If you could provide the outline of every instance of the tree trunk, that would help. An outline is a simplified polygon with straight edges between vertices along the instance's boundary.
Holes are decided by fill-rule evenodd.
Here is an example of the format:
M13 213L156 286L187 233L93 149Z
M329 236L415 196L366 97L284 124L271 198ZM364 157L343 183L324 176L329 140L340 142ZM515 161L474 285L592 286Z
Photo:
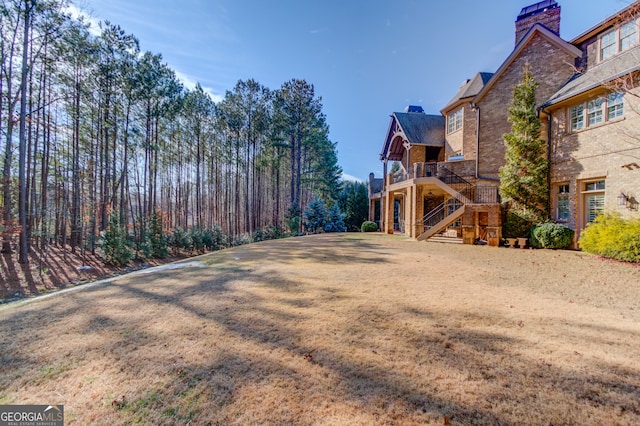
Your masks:
M29 246L27 236L27 187L26 164L27 145L26 134L27 79L29 72L28 56L29 40L30 14L32 5L30 0L25 0L25 7L24 30L21 78L20 114L19 131L19 169L18 173L19 181L19 217L20 227L19 264L27 264L29 261L28 256Z

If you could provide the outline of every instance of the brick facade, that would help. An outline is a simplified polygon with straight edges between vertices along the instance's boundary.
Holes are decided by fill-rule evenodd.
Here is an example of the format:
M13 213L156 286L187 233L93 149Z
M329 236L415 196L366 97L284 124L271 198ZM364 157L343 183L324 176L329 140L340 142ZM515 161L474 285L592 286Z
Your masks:
M440 166L479 186L499 186L499 168L504 165L505 148L502 136L512 130L507 116L515 85L521 81L523 67L528 63L537 83L536 98L542 126L540 138L548 141L550 165L549 187L552 219L562 222L576 231L576 245L581 231L598 211L614 212L628 218L640 216L640 88L636 85L640 78L640 36L624 52L617 52L599 63L600 36L620 27L620 18L633 19L640 26L640 0L604 21L569 43L559 38L560 8L553 2L544 1L523 9L525 18L516 22L516 47L496 73L487 81L483 80L482 90L470 97L463 85L455 99L440 112L445 116L463 107L463 128L449 134L445 133L445 145L438 156ZM388 192L383 188L382 194L387 232L393 232L392 213L394 199L401 202L404 221L411 227L407 234L416 238L423 223L418 221L429 201L442 201L457 196L454 191L442 193L443 186L425 177L424 181L393 186ZM465 243L472 243L477 238L488 238L492 245L501 238L500 205L496 203L483 205L476 202L465 207L459 231ZM612 91L623 93L623 114L609 118L606 106L601 113L604 118L589 126L587 110L590 101L603 98ZM584 104L584 127L571 132L571 107ZM411 149L411 163L433 161L426 148L416 146ZM617 79L629 72L634 73L636 86L614 87ZM446 161L454 153L464 154L461 161ZM531 15L529 11L541 8L542 12ZM561 198L563 218L559 215ZM390 176L387 182L394 183Z
M540 105L547 99L573 75L574 69L570 64L574 63L574 58L562 48L550 40L542 32L533 35L527 44L503 71L493 83L491 88L477 103L480 110L478 175L485 177L495 179L499 178L499 170L504 164L505 150L504 146L503 135L511 131L511 125L508 121L508 108L513 97L513 87L522 80L522 68L528 62L534 76L539 85L536 91L536 102ZM546 139L546 128L542 128L541 138Z
M541 13L519 20L515 21L515 45L517 45L523 38L529 30L532 27L536 24L541 24L557 34L560 32L560 22L561 8L557 7L546 10Z

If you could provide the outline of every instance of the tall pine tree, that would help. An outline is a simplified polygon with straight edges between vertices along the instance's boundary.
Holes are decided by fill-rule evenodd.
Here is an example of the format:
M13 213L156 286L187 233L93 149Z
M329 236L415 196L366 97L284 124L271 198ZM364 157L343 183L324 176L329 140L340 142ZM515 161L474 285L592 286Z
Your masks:
M540 138L541 125L536 113L536 91L538 84L535 80L528 62L523 67L522 81L514 87L512 103L509 112L508 119L512 126L512 132L502 136L506 145L505 164L500 170L500 193L504 200L511 202L512 209L520 216L532 222L541 222L548 218L548 204L549 194L547 181L548 177L548 164L546 142Z

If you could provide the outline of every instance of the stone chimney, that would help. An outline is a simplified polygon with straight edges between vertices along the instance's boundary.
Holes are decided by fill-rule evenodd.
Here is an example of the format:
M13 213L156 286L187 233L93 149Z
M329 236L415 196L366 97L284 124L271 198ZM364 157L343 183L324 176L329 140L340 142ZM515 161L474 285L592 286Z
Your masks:
M533 25L540 23L552 31L559 35L560 31L560 15L561 9L555 0L544 0L522 9L515 22L515 45L517 45Z

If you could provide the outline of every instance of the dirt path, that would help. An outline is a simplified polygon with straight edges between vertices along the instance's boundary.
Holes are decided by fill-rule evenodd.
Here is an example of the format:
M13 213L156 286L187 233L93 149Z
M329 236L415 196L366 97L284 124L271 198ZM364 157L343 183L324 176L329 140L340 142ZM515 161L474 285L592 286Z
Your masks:
M423 243L377 234L331 234L257 243L188 260L201 262L183 268L122 276L114 281L23 305L0 308L0 404L21 403L64 404L67 424L187 424L221 423L226 424L552 424L639 424L640 412L640 268L604 262L579 252L525 250Z

